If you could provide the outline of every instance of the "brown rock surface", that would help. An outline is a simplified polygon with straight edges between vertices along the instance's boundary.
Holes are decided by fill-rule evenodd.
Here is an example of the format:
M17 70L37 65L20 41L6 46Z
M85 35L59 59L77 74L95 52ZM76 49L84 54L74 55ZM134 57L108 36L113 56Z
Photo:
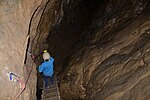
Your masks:
M20 87L19 83L15 82L9 81L9 76L7 76L8 71L9 72L13 72L17 74L21 79L25 81L27 74L27 70L25 65L24 65L26 50L29 37L28 34L28 30L31 17L33 13L39 5L43 2L45 2L45 0L0 0L0 72L0 90L1 88L0 96L0 100L13 100L16 95L20 92ZM32 71L33 74L31 75L30 79L25 91L24 92L19 98L23 100L35 100L36 96L35 97L36 89L36 71ZM31 60L30 62L26 62L27 64L31 66Z
M35 67L39 65L42 61L40 55L36 60L36 65L34 64L30 55L27 51L32 52L35 56L45 49L49 50L51 54L55 59L55 68L57 71L61 71L58 76L60 83L60 92L63 100L69 100L134 100L150 100L150 23L149 0L94 0L40 0L0 0L0 41L0 84L1 93L0 91L0 100L12 100L19 93L20 87L19 83L10 81L9 80L8 72L15 72L21 79L26 80L29 72L30 66L34 66L25 90L19 98L21 100L36 100L36 89L37 73ZM38 84L40 88L42 84L42 81L39 77Z
M137 19L127 27L116 34L112 41L108 42L104 45L101 45L98 47L94 45L94 46L84 48L80 51L73 55L70 61L68 68L67 74L61 84L60 87L62 94L63 98L77 99L98 100L149 100L150 98L150 84L149 86L150 80L150 15L146 14Z
M76 44L81 47L73 52L71 57L67 58L70 60L66 62L66 70L60 74L61 80L60 87L61 95L64 100L77 100L81 99L90 100L149 100L150 98L150 84L149 86L150 80L150 49L150 16L149 12L146 12L142 13L142 9L143 9L142 2L139 8L137 4L133 5L128 2L128 6L121 8L119 12L114 14L111 10L115 12L115 10L119 8L113 8L115 6L122 5L126 5L127 2L123 1L120 5L119 1L113 4L113 1L107 7L109 8L112 4L112 9L104 14L105 16L102 21L103 15L99 15L94 17L95 19L92 24L100 23L100 26L95 27L95 25L90 27L96 30L90 35L90 29L84 34L86 38L82 45ZM101 21L97 22L98 18ZM131 4L133 8L130 9ZM138 17L140 13L142 14ZM111 14L110 16L107 14Z

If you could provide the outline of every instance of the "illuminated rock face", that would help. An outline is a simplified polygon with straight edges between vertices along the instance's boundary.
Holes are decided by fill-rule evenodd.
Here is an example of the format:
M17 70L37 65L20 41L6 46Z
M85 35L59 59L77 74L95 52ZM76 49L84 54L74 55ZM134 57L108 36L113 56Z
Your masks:
M18 75L24 82L27 76L27 70L25 65L24 64L25 57L27 45L29 37L28 32L30 20L33 13L37 8L40 5L46 1L44 0L0 0L0 88L1 90L0 95L0 99L3 100L13 100L13 99L20 91L20 87L19 83L10 81L8 72L12 72ZM33 74L30 77L29 83L27 85L26 89L22 95L18 98L22 98L24 100L35 100L36 96L36 87L36 74L35 70L33 70ZM32 86L33 88L30 87ZM31 79L32 77L32 81Z
M143 0L139 1L135 0L94 0L32 0L0 0L0 53L0 89L2 90L0 93L0 99L5 100L12 100L20 91L20 85L16 82L10 81L8 72L12 72L16 74L24 81L27 79L30 68L33 64L33 69L26 86L25 90L19 98L22 100L36 100L36 91L37 77L36 64L37 66L42 62L41 55L35 60L36 66L33 62L28 51L35 55L37 55L46 48L55 59L55 70L60 72L58 75L61 97L65 100L78 100L82 99L89 100L148 100L150 97L150 24L150 2L147 0ZM41 87L43 81L38 77L38 87Z
M29 74L29 79L27 82L25 91L18 97L22 100L36 100L36 95L37 75L36 66L33 62L31 57L30 56L29 52L32 52L33 55L37 55L40 52L48 47L47 43L45 42L51 28L51 27L55 25L60 18L56 18L63 15L59 14L60 11L61 13L60 4L62 2L58 2L58 0L0 0L0 18L1 16L0 23L0 71L1 69L0 76L0 89L2 90L0 93L0 99L5 100L12 100L19 94L20 90L20 83L18 82L13 82L12 79L17 80L17 78L12 74L17 74L18 77L25 83ZM41 64L39 58L35 61L37 65ZM30 76L29 73L32 65L33 68L31 74ZM10 79L11 74L13 76L11 80Z

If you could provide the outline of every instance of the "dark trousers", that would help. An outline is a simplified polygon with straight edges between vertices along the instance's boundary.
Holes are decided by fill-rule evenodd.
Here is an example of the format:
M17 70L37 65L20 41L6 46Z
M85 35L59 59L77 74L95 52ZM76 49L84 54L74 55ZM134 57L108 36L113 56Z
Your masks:
M45 83L45 87L49 86L49 85L53 85L54 84L53 79L53 75L52 77L48 76L44 76L43 74L43 78ZM51 84L49 84L49 83L50 83Z

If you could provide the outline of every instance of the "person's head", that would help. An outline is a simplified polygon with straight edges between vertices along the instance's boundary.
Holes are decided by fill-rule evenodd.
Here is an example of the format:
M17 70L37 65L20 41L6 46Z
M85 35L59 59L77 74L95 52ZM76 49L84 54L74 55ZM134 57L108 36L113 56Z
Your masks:
M46 51L48 50L44 50L43 57L44 61L46 61L46 62L50 60L50 54Z

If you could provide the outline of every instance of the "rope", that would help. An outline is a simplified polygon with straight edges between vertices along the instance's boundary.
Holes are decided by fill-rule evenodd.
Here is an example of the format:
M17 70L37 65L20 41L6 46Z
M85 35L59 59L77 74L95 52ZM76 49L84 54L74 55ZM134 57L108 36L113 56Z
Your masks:
M31 56L33 60L32 65L29 69L28 67L29 71L26 81L25 79L25 83L22 79L18 78L18 81L21 85L21 89L19 93L15 96L14 100L17 100L20 95L22 94L25 89L27 84L32 71L33 67L33 66L35 59Z
M35 56L31 54L32 53L28 51L29 55L33 58L32 59L36 60L35 59L40 56L43 52L41 52L37 55Z
M29 54L33 60L32 65L32 66L28 68L29 72L26 80L25 79L25 83L22 79L18 78L18 81L21 85L21 89L19 93L15 96L14 100L17 100L20 95L22 94L25 89L27 84L32 71L34 62L36 61L34 60L44 52L40 52L38 55L34 56L31 54L32 53L28 51Z
M23 80L19 79L18 80L18 81L21 85L21 89L19 93L17 94L19 95L15 95L17 96L13 99L16 100L17 100L20 95L22 94L26 87L26 83L27 84L32 71L32 69L31 69L28 74L27 78L25 82Z
M22 81L24 80L18 79L18 81L21 85L21 89L19 93L17 94L19 95L15 95L17 96L13 99L16 100L17 100L17 99L22 93L25 89L26 88L26 84Z

